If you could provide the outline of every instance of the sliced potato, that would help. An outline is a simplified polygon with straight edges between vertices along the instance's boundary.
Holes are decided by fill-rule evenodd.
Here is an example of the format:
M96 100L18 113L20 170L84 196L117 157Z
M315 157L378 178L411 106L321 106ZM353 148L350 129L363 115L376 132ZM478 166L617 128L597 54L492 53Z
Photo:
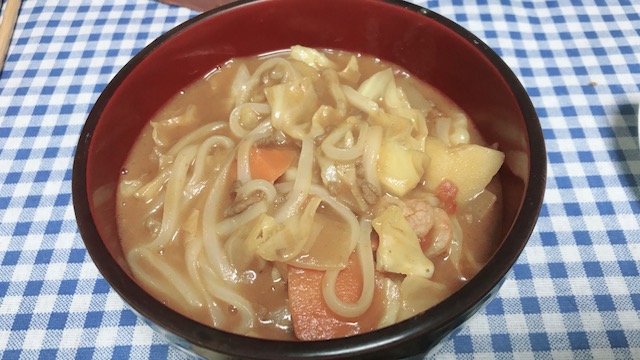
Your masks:
M434 137L428 137L426 143L426 152L431 158L425 173L425 183L428 188L435 189L446 178L456 185L458 189L456 197L456 202L463 202L472 198L483 190L499 170L504 161L504 153L495 149L473 144L462 144L451 147L447 147L442 141Z
M378 160L378 177L385 190L394 195L398 196L402 196L414 188L420 181L424 173L424 168L427 158L424 153L407 148L395 141L383 143Z

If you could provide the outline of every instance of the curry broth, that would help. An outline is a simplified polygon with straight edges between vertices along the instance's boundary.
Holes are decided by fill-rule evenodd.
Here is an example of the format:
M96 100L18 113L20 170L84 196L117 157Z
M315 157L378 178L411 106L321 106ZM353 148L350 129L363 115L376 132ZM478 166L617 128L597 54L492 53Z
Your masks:
M226 121L234 104L228 97L229 86L238 67L242 62L253 72L265 57L250 57L235 60L213 70L208 76L188 86L157 113L154 120L170 119L184 113L188 107L192 107L195 119L174 132L167 142L174 143L187 133L205 124L215 121ZM498 197L496 203L481 221L468 214L473 213L473 202L463 209L458 209L459 221L464 233L463 254L463 277L459 277L445 254L433 258L436 270L432 280L446 284L452 293L464 284L493 253L498 244L502 204L499 178L495 177L488 189ZM268 261L257 270L249 270L242 273L239 288L240 293L256 305L258 319L249 335L263 338L295 340L286 316L287 298L286 278L279 276ZM140 215L148 213L153 206L158 206L155 201L146 202L132 197L124 197L119 193L117 212L118 228L124 252L128 252L140 244L149 243L152 239L148 225ZM159 154L155 147L151 125L146 125L122 169L121 181L148 181L157 175ZM216 306L228 314L225 324L214 324L205 306L201 306L195 311L193 307L172 301L155 287L145 289L168 306L189 317L210 326L217 326L224 329L234 326L234 308L220 301ZM431 99L439 111L432 112L428 121L436 121L438 117L462 112L457 106L428 85L420 83L393 66L396 74L400 74L417 87L427 99ZM184 247L189 235L184 231L179 231L171 243L163 249L161 256L179 272L186 272ZM360 56L359 61L362 78L366 78L391 64L369 57ZM351 53L329 52L327 56L341 66L346 66ZM470 121L469 131L473 143L483 144L482 139ZM209 159L213 174L222 166L222 158ZM204 206L201 199L192 206L196 208ZM188 222L187 218L179 218L180 223ZM226 199L228 206L231 202L231 195ZM329 94L318 94L321 99Z

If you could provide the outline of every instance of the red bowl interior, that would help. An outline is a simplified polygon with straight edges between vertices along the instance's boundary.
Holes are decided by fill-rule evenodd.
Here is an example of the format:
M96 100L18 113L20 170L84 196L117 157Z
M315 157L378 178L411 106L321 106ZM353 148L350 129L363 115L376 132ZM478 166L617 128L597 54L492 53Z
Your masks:
M468 317L493 293L522 250L533 228L541 205L546 173L544 145L539 123L527 94L509 68L483 42L454 23L430 11L400 1L342 0L305 1L291 0L271 0L240 3L203 14L170 31L148 46L126 65L107 87L92 110L79 141L74 168L73 189L77 220L86 245L96 265L115 290L141 315L162 328L170 331L193 346L241 356L294 357L305 355L362 355L376 345L391 351L400 343L412 352L421 351L431 346ZM501 171L505 196L504 241L495 257L469 284L440 305L409 321L369 334L317 344L286 343L247 338L211 329L183 317L151 298L132 281L123 258L115 222L115 191L120 169L132 145L142 128L165 103L182 89L232 57L252 55L288 48L296 44L313 47L339 49L369 54L397 64L439 89L469 114L489 142L498 142L502 151L524 154L525 179L516 176L505 166ZM418 345L408 345L418 337L422 339Z

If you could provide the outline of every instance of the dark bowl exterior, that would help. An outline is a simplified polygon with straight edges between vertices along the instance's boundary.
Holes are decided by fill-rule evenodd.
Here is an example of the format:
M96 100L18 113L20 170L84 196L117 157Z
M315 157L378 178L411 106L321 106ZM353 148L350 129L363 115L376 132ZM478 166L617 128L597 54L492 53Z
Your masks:
M537 116L526 91L506 64L482 41L455 23L427 9L400 1L351 0L260 0L239 2L204 13L171 30L141 51L112 80L93 107L79 140L73 170L73 199L78 225L88 251L99 270L115 291L150 325L175 345L204 357L239 358L400 358L423 353L431 349L481 308L484 303L496 294L506 275L526 244L535 225L542 202L546 178L546 157L543 136ZM119 173L130 148L143 127L164 104L182 89L233 57L253 55L284 49L296 44L313 47L339 49L369 54L397 64L439 89L469 114L488 141L498 143L507 156L501 175L503 181L505 214L502 243L489 263L458 292L428 311L398 324L369 333L348 338L314 342L286 342L250 338L214 329L187 318L168 308L145 292L132 278L122 253L115 220L115 195Z

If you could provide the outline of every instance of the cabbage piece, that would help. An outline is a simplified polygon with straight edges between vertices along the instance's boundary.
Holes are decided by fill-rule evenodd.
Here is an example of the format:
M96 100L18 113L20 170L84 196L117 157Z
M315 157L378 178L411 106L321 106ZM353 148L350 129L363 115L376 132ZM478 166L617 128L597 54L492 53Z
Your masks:
M302 248L303 244L300 243L300 239L297 238L296 234L298 230L297 224L292 218L288 218L283 224L279 224L273 231L267 235L262 237L262 241L257 247L256 252L260 257L268 261L275 261L284 262L296 256Z
M321 197L323 204L322 209L315 214L314 223L312 227L310 239L299 256L288 263L299 267L318 270L343 269L347 266L349 257L357 246L360 235L360 226L356 217L350 209L330 195L327 190L318 185L312 185L310 191L311 195Z
M353 54L349 61L343 70L338 73L339 77L346 81L354 84L357 83L361 75L357 59Z
M309 132L311 125L311 119L318 107L318 99L311 77L300 78L289 82L269 87L264 90L269 104L271 108L271 122L274 128L281 131L294 138L300 140Z
M277 229L277 224L268 216L263 214L253 221L245 226L241 226L228 238L224 244L224 250L230 264L238 273L242 273L252 267L257 268L265 261L257 256L257 250L259 241Z
M251 74L247 68L246 64L242 63L239 67L237 71L231 86L230 95L234 99L240 94L243 86L250 80Z
M291 62L281 57L272 57L260 64L256 70L252 73L250 78L240 87L238 95L235 100L236 106L248 102L264 102L264 96L263 87L278 84L286 83L292 81L302 79L301 75Z
M321 203L321 199L316 196L310 196L310 197L301 215L296 220L298 224L299 228L297 236L299 237L299 239L303 244L303 249L309 240L314 223L314 220L318 209Z
M248 231L242 226L239 231L235 232L225 243L224 248L226 254L232 267L241 273L250 268L251 263L255 261L256 257L256 248L249 248L246 239L248 233L256 231L253 228Z
M328 93L334 100L334 106L325 105L321 105L313 115L310 134L314 137L320 136L325 133L325 129L330 126L337 126L343 122L347 114L347 100L342 89L338 75L335 70L327 69L322 72L321 77L324 81L324 87L318 91L321 92Z
M337 126L343 122L345 114L328 105L321 105L317 110L312 116L311 123L312 123L310 133L314 137L316 137L324 134L327 127Z
M422 178L425 171L425 168L429 161L429 157L425 153L408 148L395 141L389 141L382 144L378 161L378 178L384 189L392 194L400 197L416 187Z
M407 108L394 108L390 110L390 114L401 118L410 120L411 124L407 130L409 138L406 138L405 145L417 150L424 151L426 137L427 137L429 133L425 118L420 110Z
M408 109L412 107L406 95L402 89L396 86L396 80L392 77L387 86L384 93L383 102L385 106L387 111L391 111L393 109Z
M457 186L458 190L455 200L460 203L471 199L484 190L489 183L502 166L504 159L504 154L500 151L490 148L473 144L464 144L448 147L439 139L429 136L426 141L426 151L431 158L425 173L425 185L430 189L435 189L443 180L447 179Z
M256 253L265 260L272 261L286 262L298 256L309 240L314 221L315 214L322 200L317 197L311 197L307 204L302 212L286 219L282 224L278 224L271 217L264 215L258 225L258 230L247 239L257 248Z
M411 123L411 119L405 117L392 114L381 109L377 111L369 113L369 123L381 126L384 130L384 136L386 140L400 140L410 136L414 125Z
M397 141L407 146L406 142L410 137L413 126L410 119L404 117L393 115L381 110L369 115L369 122L373 125L378 125L384 129L384 141Z
M379 245L376 254L377 263L375 268L379 271L384 271L407 275L413 275L426 278L432 278L434 271L434 263L424 255L420 247L419 240L404 215L402 210L399 206L391 205L381 215L373 219L372 224L379 236Z
M401 305L398 314L398 321L404 320L429 309L444 300L450 293L448 287L444 285L419 276L407 276L400 286L400 295Z
M401 305L400 292L400 285L390 278L383 277L379 281L381 284L384 295L383 299L384 309L382 317L378 324L378 328L381 328L395 324L399 320L397 320Z
M451 224L453 235L452 237L448 255L449 259L461 278L466 280L466 277L464 273L462 268L463 252L463 233L459 223L454 216L451 220ZM473 269L478 271L481 269Z
M368 114L374 114L379 111L379 107L378 103L368 98L357 91L351 87L343 84L341 87L348 102L357 109Z
M349 257L353 250L349 246L349 242L345 240L349 235L349 229L347 224L341 220L337 221L333 216L329 216L322 213L317 213L314 219L312 243L308 242L302 252L294 259L288 262L288 264L302 268L321 270L332 270L343 269L347 266Z
M432 101L426 99L420 91L406 79L400 79L397 84L397 85L401 90L406 97L411 107L415 109L419 109L425 112L425 115L432 109L434 105Z
M358 183L358 179L356 167L354 163L345 163L337 162L336 165L337 173L340 180L337 193L342 194L340 197L341 202L347 206L353 211L362 213L367 211L369 207L362 193L361 187Z
M485 217L493 207L496 203L497 199L497 195L487 189L486 189L477 195L471 200L467 202L463 208L465 214L470 217L470 221L480 221L485 218Z
M189 105L183 113L177 116L157 121L151 121L152 131L152 138L157 146L163 147L167 147L178 141L185 132L195 126L197 122L195 114L196 114L196 107L193 105Z
M312 67L316 69L324 68L335 69L338 67L335 63L328 59L324 54L317 50L299 45L291 46L291 51L290 56L294 59L303 62Z
M294 69L298 72L301 77L315 77L319 75L319 70L313 67L312 67L305 63L300 61L292 61L291 64Z
M323 184L334 193L338 193L342 194L339 201L353 211L360 212L365 212L369 207L363 195L360 184L358 182L358 176L356 166L353 162L345 162L335 161L321 155L316 155L320 169L320 173Z
M370 77L362 82L357 91L362 95L370 100L377 101L381 99L385 93L388 83L393 80L393 73L390 67L385 69L374 74Z
M343 91L341 85L338 75L334 70L327 69L323 71L321 76L325 80L330 94L335 102L335 107L337 111L344 116L346 113L347 101Z
M262 214L256 221L249 231L245 236L245 245L246 243L247 257L257 253L259 247L263 245L272 235L281 230L282 225L277 223L272 217L265 214Z

